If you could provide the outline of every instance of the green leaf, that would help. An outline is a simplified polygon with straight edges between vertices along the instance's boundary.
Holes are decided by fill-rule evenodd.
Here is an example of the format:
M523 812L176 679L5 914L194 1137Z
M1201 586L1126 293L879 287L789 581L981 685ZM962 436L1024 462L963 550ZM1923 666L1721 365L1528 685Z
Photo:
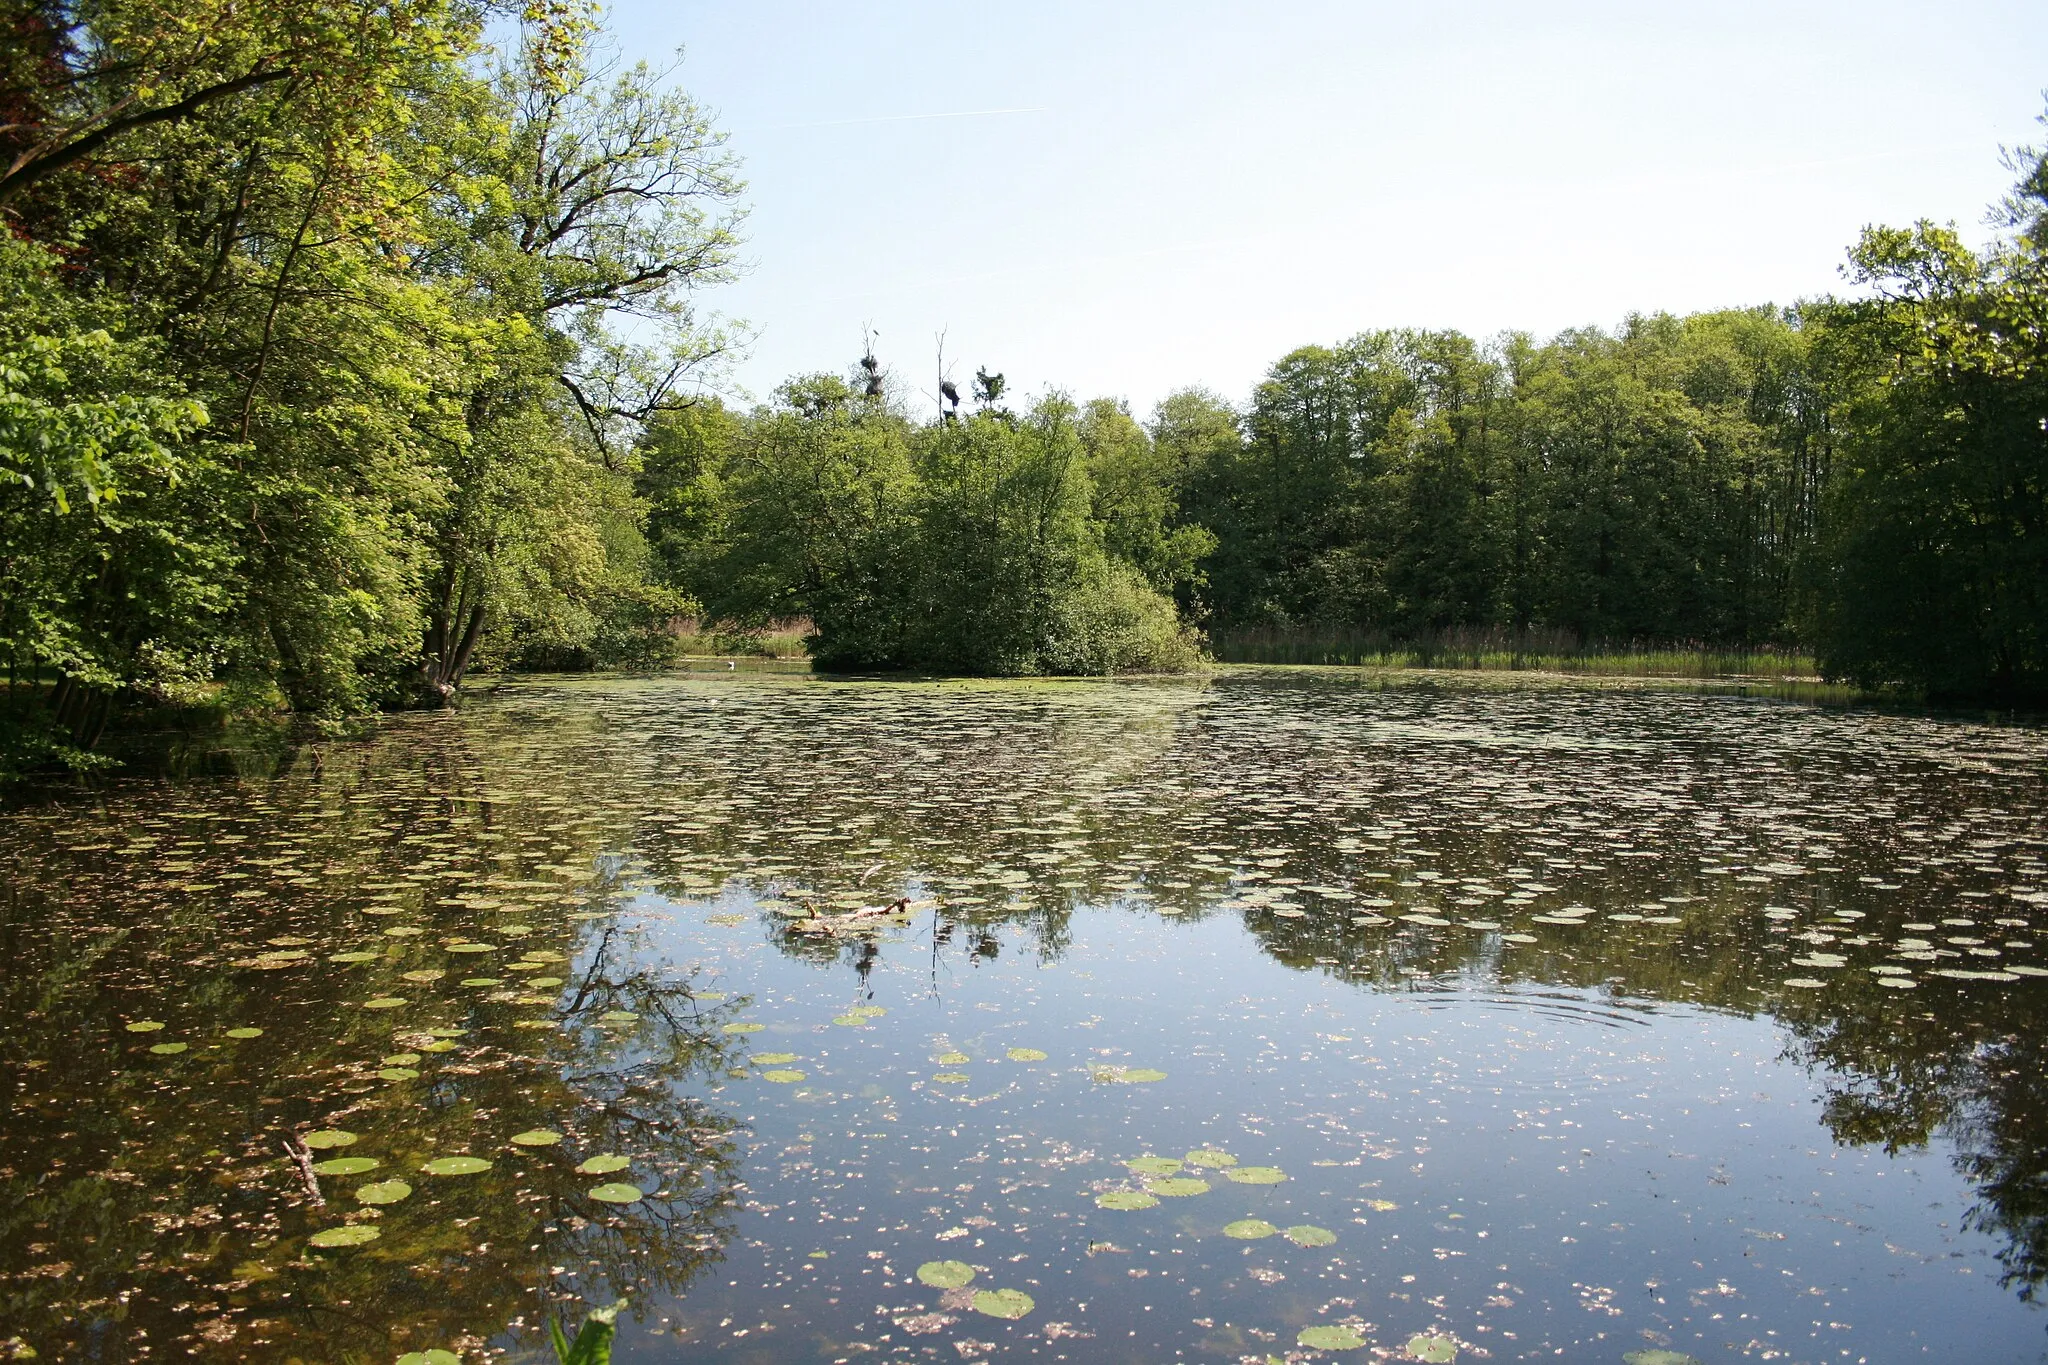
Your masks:
M308 1240L310 1246L323 1249L332 1249L358 1246L378 1239L382 1235L376 1224L359 1224L350 1224L322 1230L313 1234Z
M305 1134L300 1138L301 1146L311 1150L318 1150L338 1148L352 1145L358 1140L356 1134L343 1130L316 1130Z
M1311 1326L1301 1330L1297 1338L1297 1344L1308 1349L1333 1351L1358 1349L1367 1345L1367 1339L1357 1328L1346 1325Z
M1022 1318L1035 1308L1035 1302L1028 1294L1011 1289L977 1292L973 1297L972 1303L975 1310L986 1315L1002 1319L1013 1320Z
M1149 1193L1141 1191L1119 1190L1106 1192L1097 1196L1095 1202L1101 1208L1117 1211L1135 1211L1155 1207L1159 1202L1158 1198Z
M616 1328L616 1319L626 1300L619 1300L608 1307L594 1310L588 1314L573 1343L568 1341L558 1322L550 1319L550 1339L560 1365L609 1365Z

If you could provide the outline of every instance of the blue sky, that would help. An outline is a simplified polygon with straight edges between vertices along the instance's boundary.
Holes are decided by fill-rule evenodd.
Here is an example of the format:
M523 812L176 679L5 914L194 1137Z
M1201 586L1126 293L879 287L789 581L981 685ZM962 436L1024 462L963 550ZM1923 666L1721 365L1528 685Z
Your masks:
M1790 301L1840 287L1837 269L1861 225L1936 217L1983 236L1982 212L2009 184L1998 147L2048 138L2036 122L2048 82L2048 5L1969 0L1701 5L1546 3L1096 3L824 5L758 0L618 0L608 17L629 55L657 61L686 46L677 81L716 110L749 179L748 275L704 302L751 324L757 336L732 381L758 398L792 372L845 368L871 323L882 359L928 389L939 329L963 379L980 363L1007 373L1014 388L1126 396L1141 414L1171 389L1199 383L1241 400L1271 362L1293 347L1387 326L1452 326L1477 334L1615 324L1628 313Z

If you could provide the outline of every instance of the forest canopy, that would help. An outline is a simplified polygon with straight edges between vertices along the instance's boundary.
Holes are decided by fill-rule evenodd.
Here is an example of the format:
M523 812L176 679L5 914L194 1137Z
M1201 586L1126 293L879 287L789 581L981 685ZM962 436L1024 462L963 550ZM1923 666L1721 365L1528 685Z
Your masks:
M85 758L115 715L147 707L280 708L316 721L378 707L446 704L477 669L664 664L691 618L741 631L802 618L821 667L1000 674L1171 671L1200 659L1205 631L1367 629L1395 639L1461 629L1810 650L1827 675L1946 700L2048 701L2048 155L2025 149L1986 246L1932 223L1868 230L1850 253L1844 297L1482 341L1449 331L1379 330L1283 355L1244 402L1189 388L1140 417L1118 399L1016 394L984 368L963 400L947 371L934 397L870 353L750 406L714 397L735 337L701 301L737 269L745 190L723 133L667 70L620 60L591 10L570 1L345 0L301 7L28 0L9 9L0 84L0 641L9 669L3 767Z

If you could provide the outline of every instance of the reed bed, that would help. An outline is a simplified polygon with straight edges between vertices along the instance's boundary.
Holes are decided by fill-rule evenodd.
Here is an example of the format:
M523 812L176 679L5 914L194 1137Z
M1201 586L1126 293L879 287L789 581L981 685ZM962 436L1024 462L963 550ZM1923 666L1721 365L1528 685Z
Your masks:
M1450 630L1397 638L1384 632L1360 629L1270 627L1215 632L1211 652L1220 662L1466 670L1550 672L1591 675L1690 678L1751 678L1778 681L1817 681L1817 668L1812 656L1771 646L1735 647L1697 642L1582 642L1567 633L1546 631Z

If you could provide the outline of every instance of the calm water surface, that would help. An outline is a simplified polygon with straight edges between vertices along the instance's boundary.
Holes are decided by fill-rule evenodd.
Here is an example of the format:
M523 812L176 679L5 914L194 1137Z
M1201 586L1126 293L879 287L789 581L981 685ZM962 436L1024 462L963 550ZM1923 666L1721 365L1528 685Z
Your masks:
M49 794L0 816L0 1359L388 1362L543 1358L542 1323L623 1297L618 1358L638 1362L1435 1360L1993 1362L2048 1360L2048 1030L2048 737L2038 731L1632 690L1375 685L1362 675L1229 672L1209 682L1039 685L841 683L781 676L513 683L457 714L393 719L370 741L303 750L238 775Z

